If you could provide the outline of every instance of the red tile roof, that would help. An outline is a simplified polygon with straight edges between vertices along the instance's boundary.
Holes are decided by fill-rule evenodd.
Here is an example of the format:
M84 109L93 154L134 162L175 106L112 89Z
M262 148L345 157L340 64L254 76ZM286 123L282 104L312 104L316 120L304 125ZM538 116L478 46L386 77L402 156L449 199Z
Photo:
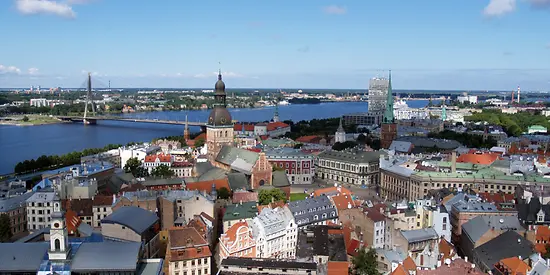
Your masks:
M546 249L546 244L550 242L550 227L541 225L536 227L535 234L535 241L536 245L535 246L535 250L539 253L543 254L547 252Z
M289 125L283 122L270 122L272 123L268 123L267 127L267 131L271 131L282 128L290 127Z
M476 268L472 268L472 263L467 262L460 258L451 261L450 265L448 267L445 263L440 267L433 270L417 270L416 274L419 275L462 275L466 274L473 275L482 275L486 274L482 272Z
M170 162L171 162L171 155L167 154L168 155L160 154L158 155L150 155L146 156L144 162L156 162L157 157L158 158L160 162L165 162L163 163Z
M348 274L350 265L350 263L346 261L347 262L337 262L329 261L327 267L327 274L330 275L335 275Z
M342 210L355 207L356 206L355 203L350 195L337 195L339 196L335 196L331 197L332 200L335 206L339 211Z
M513 257L509 258L503 259L500 262L495 265L496 267L500 264L507 269L508 272L505 272L505 274L516 275L524 275L529 273L527 272L531 269L528 264L521 260L517 257Z
M258 201L258 193L254 192L242 191L238 192L233 193L232 201L234 204L242 202Z
M411 271L416 271L417 267L417 266L414 261L409 255L403 262L403 266L406 270Z
M311 136L303 136L296 139L297 142L306 143L317 143L323 138L319 136L315 136L313 135Z
M113 200L113 196L96 195L98 196L94 196L92 200L92 205L95 206L112 206Z
M353 194L350 190L344 187L337 187L331 186L333 187L329 187L315 190L313 193L313 194L315 197L320 196L324 194L333 193L338 193L342 195L349 195Z
M196 182L191 182L186 184L186 188L189 190L198 190L202 192L206 191L209 195L212 191L212 185L215 185L215 189L218 190L223 187L227 188L227 190L231 191L231 190L229 186L227 178L224 178L220 179L212 180L208 181Z
M212 255L207 242L195 228L191 227L170 229L168 233L169 237L169 248L167 252L169 261L175 261L188 260L200 258L211 257Z
M499 154L493 153L475 152L477 153L469 153L460 155L457 159L457 162L463 162L475 164L480 164L489 165L491 164L499 158Z
M246 150L254 152L259 153L262 151L260 148L247 148Z
M78 226L80 225L82 221L81 220L78 216L76 212L71 210L67 210L65 214L65 217L67 229L68 233L72 235L76 233L77 231Z
M479 193L479 196L485 201L499 204L498 203L512 202L516 199L515 198L514 194L506 194L501 192L493 193L483 192L485 193Z
M390 275L409 275L409 274L405 268L404 269L403 265L399 264L394 271L391 272Z
M254 132L254 124L244 124L244 131L253 132ZM243 130L243 124L234 124L234 131L242 132Z
M387 218L385 216L378 211L377 211L373 209L367 208L366 210L365 208L365 213L367 216L368 217L375 222L378 222L383 221Z
M181 161L183 162L173 162L171 166L172 167L192 167L193 165L193 163L185 161Z

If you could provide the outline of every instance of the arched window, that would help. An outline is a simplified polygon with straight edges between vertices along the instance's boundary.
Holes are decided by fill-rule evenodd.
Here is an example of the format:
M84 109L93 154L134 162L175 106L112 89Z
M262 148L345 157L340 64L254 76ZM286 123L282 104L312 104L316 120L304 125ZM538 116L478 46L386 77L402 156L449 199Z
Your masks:
M262 179L261 181L260 179L259 185L261 186L265 185L265 181Z
M332 211L331 214L332 217L336 216L335 215L335 211Z
M323 213L322 216L323 219L327 218L327 214L325 213Z
M228 137L228 131L225 131L225 137Z
M318 215L315 215L313 219L316 220L318 220Z
M58 239L56 239L54 243L55 249L55 251L59 251L60 249L60 240Z

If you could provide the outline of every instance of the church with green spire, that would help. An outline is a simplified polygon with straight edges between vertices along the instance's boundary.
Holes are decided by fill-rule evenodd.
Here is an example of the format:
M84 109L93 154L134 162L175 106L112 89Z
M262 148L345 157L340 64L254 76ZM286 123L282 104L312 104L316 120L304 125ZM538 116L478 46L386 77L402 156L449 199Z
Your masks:
M384 116L382 121L381 130L381 147L387 149L389 148L393 140L397 139L397 124L395 123L394 110L394 100L392 88L391 75L391 70L389 73L389 82L387 95L386 106L384 113Z

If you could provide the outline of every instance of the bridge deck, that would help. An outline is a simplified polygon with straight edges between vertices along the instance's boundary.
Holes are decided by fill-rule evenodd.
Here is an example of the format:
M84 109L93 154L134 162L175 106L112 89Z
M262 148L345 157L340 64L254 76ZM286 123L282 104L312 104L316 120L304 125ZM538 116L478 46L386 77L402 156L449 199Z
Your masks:
M181 125L185 125L186 123L185 121L171 120L148 119L132 118L109 117L87 117L86 120L104 120L117 121L132 122L151 123L164 124ZM83 117L71 116L58 116L57 118L64 120L83 121L84 119ZM190 126L206 126L206 123L202 122L193 122L189 121L188 124Z

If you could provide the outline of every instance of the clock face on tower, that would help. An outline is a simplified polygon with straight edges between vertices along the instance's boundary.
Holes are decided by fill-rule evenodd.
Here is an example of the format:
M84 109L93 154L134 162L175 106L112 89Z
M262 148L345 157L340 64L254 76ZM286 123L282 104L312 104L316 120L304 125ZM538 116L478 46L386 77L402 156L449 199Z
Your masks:
M54 226L54 228L59 228L60 227L59 223L55 223Z
M221 119L221 123L224 124L226 123L226 120L223 116Z

